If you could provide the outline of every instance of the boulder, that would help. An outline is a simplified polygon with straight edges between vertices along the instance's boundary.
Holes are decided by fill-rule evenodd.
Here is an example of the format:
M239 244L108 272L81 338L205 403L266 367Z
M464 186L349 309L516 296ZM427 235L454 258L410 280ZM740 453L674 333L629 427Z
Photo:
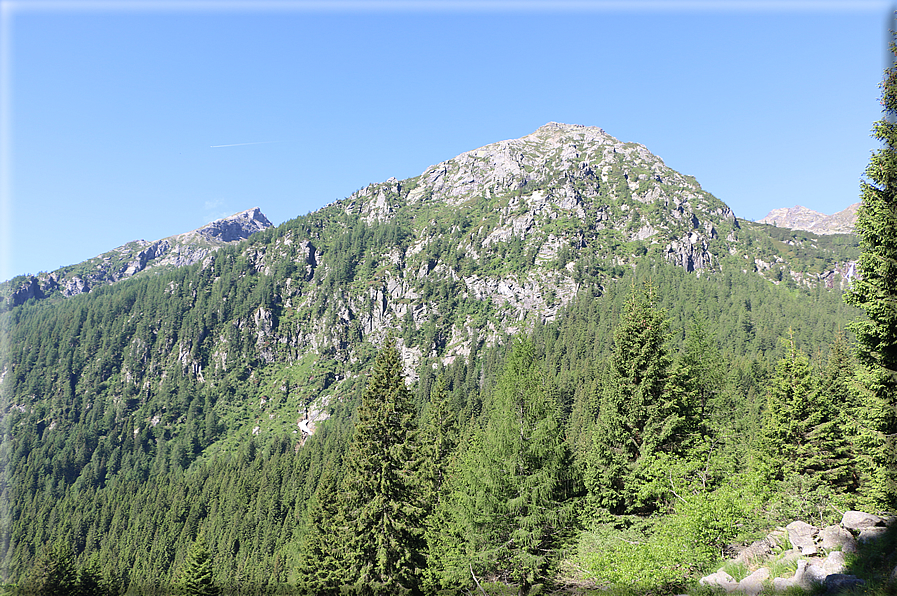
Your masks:
M741 551L735 559L735 561L751 566L757 561L761 561L769 556L772 552L772 547L770 543L766 538L755 542Z
M738 583L738 590L749 596L756 596L762 591L764 584L770 577L770 573L768 569L764 567L761 567L745 578Z
M704 577L699 580L699 584L709 586L716 586L721 588L728 593L738 589L739 585L737 581L721 568L713 574Z
M824 561L817 558L814 558L807 561L807 563L804 575L804 585L810 585L819 584L823 582L828 573L824 570Z
M786 590L794 586L794 580L791 578L780 578L778 577L773 579L773 586L775 590L781 592Z
M814 538L820 529L802 521L796 521L785 526L788 531L788 536L793 546L800 550L801 554L807 556L816 554L818 550L815 544Z
M846 569L846 562L844 554L842 551L836 551L830 553L823 562L822 568L824 571L826 576L837 574L843 574Z
M815 569L811 569L807 561L805 560L799 560L797 569L792 579L792 584L808 591L812 589L815 584L819 583L819 578Z
M820 540L822 549L828 552L838 550L842 550L846 552L856 552L856 542L853 536L850 532L839 525L832 525L822 529L818 537Z
M787 545L787 531L783 528L777 528L776 530L767 535L766 540L771 546L773 549L778 547L785 548Z
M842 527L854 532L867 528L883 526L885 520L878 516L871 514L858 511L848 511L843 514L841 523Z
M823 583L826 589L825 594L838 594L856 587L864 585L864 580L860 579L853 575L838 574L834 574L826 577Z

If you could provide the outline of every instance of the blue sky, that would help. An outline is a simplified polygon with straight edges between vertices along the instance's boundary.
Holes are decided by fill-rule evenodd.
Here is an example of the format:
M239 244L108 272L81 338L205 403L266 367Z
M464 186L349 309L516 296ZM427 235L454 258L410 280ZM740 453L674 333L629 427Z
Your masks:
M859 200L859 182L875 143L869 129L880 116L878 83L886 66L890 3L805 1L465 2L152 2L2 1L2 59L2 204L0 280L76 263L135 239L154 240L196 228L218 217L258 206L275 225L319 208L370 183L418 175L430 165L491 142L524 136L550 120L599 127L623 141L639 142L731 206L739 217L758 220L773 208L800 205L831 214Z

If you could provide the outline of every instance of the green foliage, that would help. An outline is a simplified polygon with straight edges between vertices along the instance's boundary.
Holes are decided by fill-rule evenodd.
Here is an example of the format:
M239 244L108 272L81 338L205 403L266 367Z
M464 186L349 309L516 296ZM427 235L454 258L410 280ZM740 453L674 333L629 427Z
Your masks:
M553 392L530 343L518 342L505 364L504 371L496 387L486 426L480 430L469 429L476 434L462 454L448 495L437 510L437 515L446 520L445 534L436 537L432 546L445 550L434 554L434 564L442 575L443 585L462 581L469 571L500 577L517 585L521 594L525 594L542 581L570 512L569 503L565 502L564 483L565 445L563 441Z
M868 456L863 462L868 466L865 480L860 488L866 503L878 507L897 507L897 431L897 285L897 121L897 67L892 66L884 73L881 102L885 116L873 126L873 135L884 146L873 153L861 184L862 204L857 214L856 231L861 240L862 253L858 266L860 277L855 280L847 295L850 303L863 309L867 318L855 322L852 328L857 338L859 360L869 369L862 377L865 383L861 417L861 439ZM897 56L897 44L891 42L890 51Z
M372 590L388 594L417 590L424 566L423 551L423 505L417 481L416 451L418 447L418 438L411 396L402 376L402 364L390 337L377 358L358 410L358 417L345 464L345 476L342 484L341 523L345 525L340 534L344 542L346 556L345 582L360 591Z
M338 594L339 588L344 582L343 566L344 554L342 550L343 537L340 533L344 521L341 517L338 498L338 483L335 470L330 465L322 474L316 491L307 508L305 528L297 574L297 584L302 593L325 596Z
M831 414L821 411L814 402L818 394L818 386L808 358L795 350L792 345L789 355L780 361L776 368L776 375L770 382L767 405L763 420L763 464L767 466L774 478L779 479L793 475L806 473L813 468L810 459L815 456L823 445L811 441L811 433L818 424Z
M633 524L631 519L620 517L613 522L597 525L583 534L579 544L577 558L590 575L601 583L631 588L636 591L655 590L682 590L689 580L720 558L725 547L740 532L742 521L755 511L756 503L750 499L739 479L734 479L713 490L700 490L693 493L683 491L686 498L680 498L674 513L650 521ZM604 536L596 541L596 536Z
M655 245L630 241L621 220L636 209L639 227L665 216L660 203L641 203L652 168L617 163L606 182L595 173L533 181L505 193L496 188L451 206L433 199L435 190L419 179L371 186L355 196L219 251L205 264L123 281L82 296L24 304L0 315L9 340L3 358L3 452L9 540L0 542L4 580L21 581L43 544L64 540L88 582L93 569L125 577L133 590L167 591L197 536L204 535L214 556L215 578L224 589L262 591L290 583L309 592L330 590L347 581L346 554L329 549L359 519L374 519L375 497L351 510L340 481L349 466L345 454L376 349L369 341L373 326L404 309L401 332L406 346L423 352L414 406L422 411L423 431L414 456L368 452L371 462L397 462L386 484L414 494L402 522L416 541L414 570L421 571L425 527L431 586L472 587L472 568L489 589L508 583L535 587L552 576L563 542L578 531L567 519L570 501L584 495L583 477L603 412L631 416L642 446L627 453L632 490L625 497L634 511L677 512L697 493L717 490L723 478L745 470L775 365L787 352L777 341L790 323L798 324L793 341L818 368L837 330L855 314L834 291L773 284L754 274L743 275L744 254L729 255L729 232L772 254L786 249L809 272L851 253L850 236L835 240L791 233L764 241L762 226L712 219L720 238L709 243L715 259L726 267L697 277L665 263ZM464 296L471 275L488 282L510 274L525 287L544 273L560 285L541 287L543 297L559 305L573 281L580 291L551 321L530 314L512 325L531 336L533 366L528 374L503 380L510 337L499 333L517 315L508 304ZM612 373L627 382L609 382L628 288L650 279L656 288L654 308L669 320L649 377L663 380L660 394L625 371ZM510 385L535 388L531 406L552 414L512 421L500 402L513 409ZM586 216L574 216L554 203L534 211L529 193L539 188L548 199L572 187ZM388 221L376 221L363 211L368 198L381 194L391 210ZM300 433L296 423L315 410L331 416L310 438ZM856 443L861 456L885 461L871 433ZM832 396L852 386L852 363L846 361L832 386ZM857 428L880 428L868 407L852 418ZM691 182L701 204L717 210L723 205ZM865 486L874 486L873 469L865 464L857 467ZM767 490L800 497L800 486L767 486ZM560 247L556 260L537 257L548 242ZM525 234L513 232L517 218L532 225ZM504 474L515 460L530 472ZM623 390L644 404L629 410ZM394 298L398 284L418 297ZM684 217L670 233L692 231ZM379 445L381 436L371 431L362 442ZM484 241L501 225L505 239ZM470 346L468 357L441 358ZM416 186L424 192L413 202L407 193ZM402 548L383 544L387 559ZM782 509L799 505L782 496ZM586 151L575 163L590 165Z
M184 596L218 596L221 592L221 588L214 582L212 559L203 538L199 538L191 548L180 570L177 583L178 587L178 592Z
M667 391L668 371L671 361L666 344L668 340L668 323L664 313L656 308L653 288L648 286L642 292L633 288L627 301L621 321L614 333L614 353L603 383L596 425L593 432L594 442L588 470L587 483L591 500L599 506L617 513L655 507L654 503L641 499L642 487L641 470L652 455L661 450L674 451L680 446L676 439L683 422L683 408L677 397Z
M26 594L36 596L75 596L79 590L78 575L70 548L61 541L57 541L43 552L32 568L23 586Z
M428 516L438 504L446 478L449 463L457 445L459 429L454 414L449 407L445 376L441 375L432 389L421 432L421 449L419 473L423 502Z

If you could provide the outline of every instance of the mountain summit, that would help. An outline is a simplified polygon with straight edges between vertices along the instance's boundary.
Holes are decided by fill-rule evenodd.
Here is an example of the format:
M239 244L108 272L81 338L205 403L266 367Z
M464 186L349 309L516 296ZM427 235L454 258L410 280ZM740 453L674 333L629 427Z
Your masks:
M323 503L337 492L318 489L354 448L347 445L369 386L395 387L373 379L383 370L401 384L395 358L381 368L375 355L388 339L398 352L402 378L436 428L443 422L426 403L432 394L464 429L492 428L488 417L531 389L545 395L537 412L557 411L564 423L531 431L591 452L595 427L596 406L617 403L617 384L612 356L618 322L627 319L626 341L644 332L656 338L631 353L649 354L650 375L666 370L665 317L671 317L670 349L731 354L719 367L717 419L747 432L762 425L754 404L774 372L779 337L795 336L798 349L845 326L848 307L835 289L844 286L859 252L851 235L827 237L736 219L730 207L637 143L625 143L596 128L550 123L525 137L489 144L426 168L418 177L380 182L272 229L257 209L157 242L136 241L78 265L7 284L6 311L0 314L6 349L0 352L0 394L8 472L10 536L0 543L0 582L13 585L33 569L37 545L80 544L82 560L94 555L117 576L159 592L177 575L183 553L199 534L211 538L219 581L253 590L282 582L299 564L296 539L309 535L297 523L307 501ZM512 337L530 335L546 361L507 369L524 384L502 396L502 362ZM689 364L662 374L687 381L668 396L696 400L705 374ZM649 280L657 290L658 305L628 307L626 295ZM706 315L707 331L691 348L681 342L697 312ZM745 440L739 435L727 449L739 454ZM729 399L742 389L746 396L740 405ZM667 396L655 411L667 411Z
M826 215L799 205L792 208L781 208L773 210L758 222L792 229L808 231L822 235L853 233L856 220L856 213L861 203L856 203L833 215Z
M255 207L209 223L195 230L150 242L141 239L133 241L84 262L39 275L11 280L8 301L9 306L19 305L31 298L42 298L58 293L68 297L88 292L95 287L112 283L130 277L147 269L186 266L204 260L222 246L243 240L257 232L273 226L259 208Z

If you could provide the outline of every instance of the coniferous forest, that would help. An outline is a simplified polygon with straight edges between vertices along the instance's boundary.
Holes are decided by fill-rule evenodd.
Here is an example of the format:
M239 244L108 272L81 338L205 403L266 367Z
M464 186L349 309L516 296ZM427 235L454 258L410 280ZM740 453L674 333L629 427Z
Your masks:
M78 296L29 301L2 312L4 334L0 568L7 593L44 595L195 594L379 594L714 593L696 582L742 546L795 519L826 527L851 509L883 514L897 509L897 138L897 70L890 69L882 86L885 115L872 132L883 143L866 170L855 235L831 240L718 219L707 250L719 250L724 232L765 258L779 250L778 268L763 276L720 249L715 267L681 266L641 239L623 242L602 226L586 234L555 218L551 234L573 239L547 258L518 238L482 244L482 254L457 239L486 236L472 206L430 212L422 201L381 220L335 206L301 217L219 250L208 262L135 277ZM570 280L575 292L548 317L502 319L495 302L463 294L459 278L523 272L537 263ZM851 553L847 568L866 579L863 593L894 594L894 535ZM402 299L402 317L382 323L391 268L404 258L424 281ZM858 260L858 272L846 290L802 281L831 254ZM522 195L551 190L545 185L505 196L510 214ZM366 311L346 308L348 296L366 296ZM618 204L630 204L625 184L616 189ZM419 350L418 367L409 371L407 352ZM320 409L314 432L298 431ZM438 305L419 318L418 304ZM444 358L453 342L466 349Z

